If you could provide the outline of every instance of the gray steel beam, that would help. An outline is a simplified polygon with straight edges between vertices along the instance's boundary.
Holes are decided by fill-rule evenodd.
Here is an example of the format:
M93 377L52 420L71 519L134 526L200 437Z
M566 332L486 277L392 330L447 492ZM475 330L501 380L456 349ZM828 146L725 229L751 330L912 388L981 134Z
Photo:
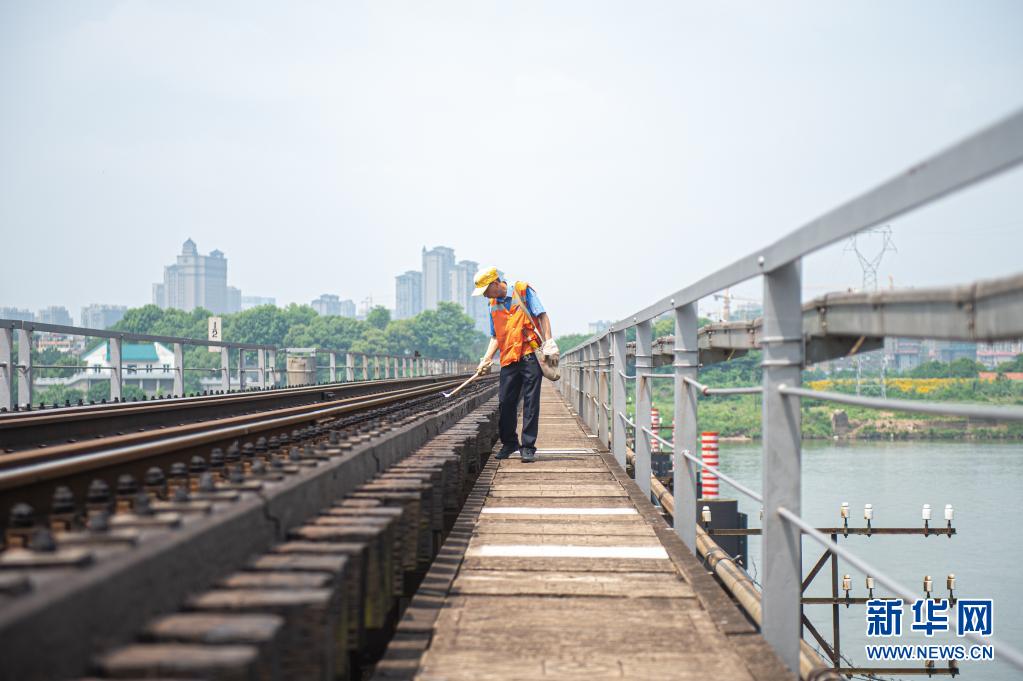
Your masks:
M13 386L13 330L7 326L0 328L0 408L8 411L12 410L14 405Z
M585 359L585 366L582 368L585 373L584 383L585 387L583 399L583 420L585 421L590 433L596 433L596 409L594 409L593 398L596 394L596 374L593 370L593 364L596 360L596 345L591 343L586 348L583 352Z
M627 368L626 359L626 347L625 330L610 333L611 343L611 355L612 359L611 368L612 397L611 420L611 450L616 460L624 471L626 467L626 447L625 426L620 415L624 415L626 411L626 398L627 382L624 376Z
M238 366L239 388L240 391L244 391L246 382L245 367L245 351L242 347L237 349L238 357Z
M31 406L33 394L33 372L31 351L32 347L33 335L32 331L20 327L15 333L18 346L17 360L18 382L18 405L23 406Z
M792 671L798 673L801 635L801 546L799 529L785 521L777 512L778 507L784 507L797 514L801 512L801 416L799 400L786 397L777 390L782 385L798 387L801 381L802 355L801 266L797 261L764 275L763 391L762 424L763 457L762 470L764 503L763 526L763 636Z
M646 378L646 374L651 373L652 361L651 349L652 337L652 321L640 321L636 326L635 389L635 408L635 480L640 489L649 497L651 490L651 439L644 429L651 430L652 422L651 412L652 400L652 379Z
M257 370L259 378L259 382L260 388L265 389L267 388L267 361L266 352L259 350L257 353Z
M122 338L110 338L107 343L110 350L110 364L111 368L110 389L110 396L111 400L120 400L122 396L123 378L123 364L122 360L123 354Z
M229 391L230 387L230 371L229 367L230 361L230 349L225 347L220 348L221 362L221 388L225 393Z
M184 358L183 347L181 343L174 343L172 347L175 365L173 383L173 394L179 397L184 397Z
M861 353L881 348L885 337L919 338L987 342L1023 338L1023 273L1009 277L950 287L869 293L832 293L815 299L802 306L802 329L805 347L805 363L810 364L850 355L852 350ZM734 358L761 347L763 318L752 321L707 324L699 330L698 340L701 366ZM665 365L673 354L673 337L655 339L652 345L655 366ZM634 354L634 344L629 344L630 354Z
M597 421L597 435L602 447L609 446L608 434L608 411L606 405L609 401L608 362L610 354L610 342L607 336L603 336L598 342L598 359L597 394L598 403L596 407Z
M693 387L684 380L688 377L696 381L698 374L698 325L697 304L690 303L675 309L674 386L674 460L673 483L675 506L674 529L693 554L697 556L696 535L697 486L698 469L693 462L681 454L685 449L694 454L698 450L697 415L698 398Z

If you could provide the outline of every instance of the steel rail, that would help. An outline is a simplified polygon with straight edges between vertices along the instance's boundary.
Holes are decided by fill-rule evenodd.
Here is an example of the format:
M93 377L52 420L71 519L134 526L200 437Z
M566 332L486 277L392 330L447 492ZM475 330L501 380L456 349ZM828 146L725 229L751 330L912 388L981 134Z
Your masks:
M17 458L18 466L0 472L0 492L112 465L122 464L170 453L178 450L251 435L264 431L288 427L313 420L332 417L441 391L458 383L454 380L423 387L402 389L368 398L346 398L335 402L330 406L320 404L289 408L242 417L236 417L141 434L149 438L125 436L111 449L112 437L101 444L105 448L100 451L75 452L77 456L53 448ZM96 443L87 443L94 451ZM10 456L2 462L9 465Z
M202 408L219 402L243 403L281 397L358 387L391 385L396 382L419 381L436 381L437 377L422 376L332 383L210 395L149 400L142 402L111 402L68 407L13 411L0 414L0 430L29 424L34 425L42 421L53 421L84 420L98 416L98 412L114 412L118 415L131 415L155 410ZM186 368L187 370L222 371L218 369Z

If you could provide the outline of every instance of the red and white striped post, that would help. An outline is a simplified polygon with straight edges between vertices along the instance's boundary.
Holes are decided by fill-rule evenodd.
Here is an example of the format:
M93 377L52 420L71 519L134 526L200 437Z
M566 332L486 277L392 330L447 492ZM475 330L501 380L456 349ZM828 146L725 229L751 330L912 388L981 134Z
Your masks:
M718 436L718 432L701 432L701 441L702 459L705 464L717 468L719 467ZM705 469L701 469L702 473L702 498L718 498L719 482L716 475Z
M659 410L655 407L651 407L651 430L655 435L660 436L660 421ZM651 444L651 452L654 453L660 452L660 442L656 439L652 439Z

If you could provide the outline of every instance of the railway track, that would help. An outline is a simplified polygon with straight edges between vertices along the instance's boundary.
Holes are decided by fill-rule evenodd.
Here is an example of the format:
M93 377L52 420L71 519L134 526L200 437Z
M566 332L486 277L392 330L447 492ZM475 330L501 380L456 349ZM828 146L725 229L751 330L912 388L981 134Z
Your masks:
M292 406L20 452L3 456L0 477L5 549L0 555L0 679L56 679L96 673L114 678L302 679L357 678L372 667L407 599L421 579L496 438L496 382L482 379L453 401L440 394L461 381L458 377ZM226 647L224 631L249 632ZM215 624L221 638L199 635ZM39 654L42 640L53 654Z
M109 402L73 407L56 407L0 413L0 452L10 453L125 434L206 421L214 418L259 412L267 409L314 404L344 397L357 397L384 392L403 386L428 386L447 379L436 376L324 384L285 388L138 401ZM0 453L0 465L4 458Z

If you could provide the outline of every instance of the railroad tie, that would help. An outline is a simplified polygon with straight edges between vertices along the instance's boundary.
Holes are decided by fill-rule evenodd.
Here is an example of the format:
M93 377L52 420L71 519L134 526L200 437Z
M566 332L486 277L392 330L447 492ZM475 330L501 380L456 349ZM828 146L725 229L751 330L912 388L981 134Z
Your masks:
M256 674L259 681L276 681L281 679L281 639L284 622L283 618L275 615L251 614L234 615L213 613L179 613L161 617L149 623L141 637L146 642L187 644L209 646L240 645L251 645L257 649Z
M258 681L257 670L259 653L256 647L247 645L230 645L214 646L179 643L143 643L126 645L99 656L96 660L96 666L104 677L114 679L202 679L206 681Z
M232 613L265 613L280 615L285 621L281 650L281 668L283 681L333 681L335 673L335 653L336 625L334 613L336 590L331 588L301 589L250 588L246 589L215 589L188 599L186 608L194 611ZM253 657L251 667L255 666L256 650L249 647Z

